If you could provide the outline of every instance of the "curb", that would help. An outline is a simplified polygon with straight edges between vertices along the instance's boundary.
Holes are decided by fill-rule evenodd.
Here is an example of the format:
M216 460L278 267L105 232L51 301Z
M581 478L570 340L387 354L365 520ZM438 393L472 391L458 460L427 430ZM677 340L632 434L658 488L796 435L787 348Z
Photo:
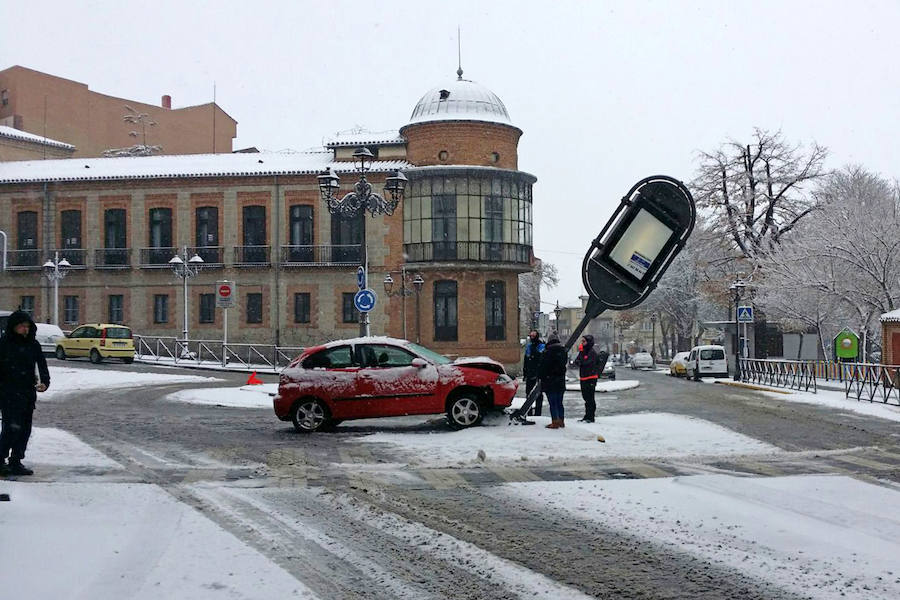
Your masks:
M272 371L248 368L225 368L184 363L174 364L164 363L152 360L145 360L135 357L134 363L170 368L178 368L194 370L210 371L222 373L252 373L256 372L259 375L272 375L277 376L281 373L277 371Z
M766 387L740 382L717 380L714 383L728 386L737 387L759 391L773 392L788 395L792 394L792 392L774 388Z

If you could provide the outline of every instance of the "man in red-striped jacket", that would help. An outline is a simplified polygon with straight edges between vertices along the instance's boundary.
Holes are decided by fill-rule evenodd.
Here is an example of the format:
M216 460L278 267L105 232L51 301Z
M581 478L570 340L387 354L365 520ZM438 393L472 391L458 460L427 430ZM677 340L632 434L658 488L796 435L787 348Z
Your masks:
M599 375L605 366L605 359L601 362L600 357L594 349L594 339L592 335L584 335L578 348L578 354L573 362L579 369L580 386L585 405L585 415L579 422L593 423L595 419L596 402L594 396Z

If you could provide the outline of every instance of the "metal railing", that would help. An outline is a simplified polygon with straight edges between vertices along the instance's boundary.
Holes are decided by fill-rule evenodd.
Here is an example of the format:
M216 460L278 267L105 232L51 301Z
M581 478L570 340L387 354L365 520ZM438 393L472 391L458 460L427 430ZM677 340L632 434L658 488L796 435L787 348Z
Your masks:
M27 249L23 250L8 250L7 270L40 270L42 267L41 255L44 250L36 249Z
M127 269L131 268L131 248L101 248L95 250L94 259L94 265L96 269Z
M233 248L234 252L234 266L241 267L257 267L270 265L270 246L265 245L255 245L251 246L236 246Z
M186 341L173 337L134 335L135 356L140 360L162 362L169 364L192 366L223 367L234 369L267 370L278 372L302 352L303 347L234 343L223 344L221 340L192 340Z
M60 258L61 259L65 258L74 269L82 269L86 268L86 258L87 250L83 249L66 249L63 248L59 249L51 249L50 252L51 258L54 253L58 253Z
M844 386L846 397L852 397L858 400L879 401L885 404L900 405L900 366L863 363L842 363L845 370Z
M362 256L360 243L353 245L287 245L281 246L281 264L285 266L351 266L359 264Z
M169 268L169 262L180 250L174 247L155 247L151 248L139 248L139 266L142 268Z
M220 268L224 266L224 246L201 246L197 247L187 247L188 256L198 255L203 261L202 268Z
M408 257L408 262L431 261L466 261L528 263L530 259L531 246L521 244L494 242L437 241L432 242L404 244L404 250Z
M798 361L758 359L740 358L741 380L747 382L806 391L817 392L817 386L814 365L811 361Z

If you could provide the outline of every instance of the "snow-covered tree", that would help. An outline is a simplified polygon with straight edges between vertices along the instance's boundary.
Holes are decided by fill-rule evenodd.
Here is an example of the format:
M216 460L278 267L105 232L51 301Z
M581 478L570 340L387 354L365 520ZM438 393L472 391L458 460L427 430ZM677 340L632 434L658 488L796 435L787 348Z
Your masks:
M141 131L133 130L129 132L129 136L135 138L141 137L141 142L132 146L123 148L113 148L105 150L101 154L106 157L149 156L161 152L162 147L158 145L150 145L147 141L147 128L156 126L158 124L151 119L149 114L145 113L141 113L126 104L124 108L128 111L123 117L123 122L140 125Z
M826 149L813 143L809 149L786 142L780 131L773 133L757 128L749 145L731 140L713 152L701 152L699 172L690 185L707 228L729 244L731 253L749 260L754 263L769 254L815 207L816 200L809 186L824 176L823 163L827 153Z

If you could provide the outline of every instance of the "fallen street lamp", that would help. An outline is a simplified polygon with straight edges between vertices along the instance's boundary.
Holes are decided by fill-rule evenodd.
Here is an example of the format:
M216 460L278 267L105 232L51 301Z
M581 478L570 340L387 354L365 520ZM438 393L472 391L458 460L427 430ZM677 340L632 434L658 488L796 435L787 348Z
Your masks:
M734 312L735 334L734 354L735 368L733 377L734 381L739 381L742 379L740 363L740 348L741 344L739 320L739 309L740 297L741 291L748 285L739 277L728 287L734 294Z
M338 198L337 194L340 187L340 179L331 167L317 177L321 196L330 214L345 218L363 214L367 211L374 217L379 214L392 215L402 199L408 179L399 171L386 178L384 190L390 196L390 200L372 191L372 187L365 175L370 168L375 156L365 147L354 150L353 156L358 165L359 179L355 185L354 191L348 193L342 198ZM361 258L360 262L364 272L364 281L368 281L367 246L365 230L365 222L362 226ZM360 310L360 336L369 336L369 323L368 310Z
M188 259L187 247L183 247L180 255L175 255L168 263L172 268L174 274L178 277L182 279L183 287L183 340L187 345L189 327L188 314L189 316L187 283L188 279L198 274L204 262L202 258L196 253Z
M401 265L400 276L400 290L392 290L395 282L389 271L386 275L383 284L386 297L401 297L402 301L402 312L403 338L407 340L406 297L416 294L416 343L420 343L420 325L419 298L425 282L424 278L418 273L410 279L405 267Z
M59 281L66 277L72 265L64 257L60 260L58 251L56 252L53 260L47 260L42 266L43 273L49 280L53 282L54 295L53 300L53 325L59 327L58 312L58 295Z

